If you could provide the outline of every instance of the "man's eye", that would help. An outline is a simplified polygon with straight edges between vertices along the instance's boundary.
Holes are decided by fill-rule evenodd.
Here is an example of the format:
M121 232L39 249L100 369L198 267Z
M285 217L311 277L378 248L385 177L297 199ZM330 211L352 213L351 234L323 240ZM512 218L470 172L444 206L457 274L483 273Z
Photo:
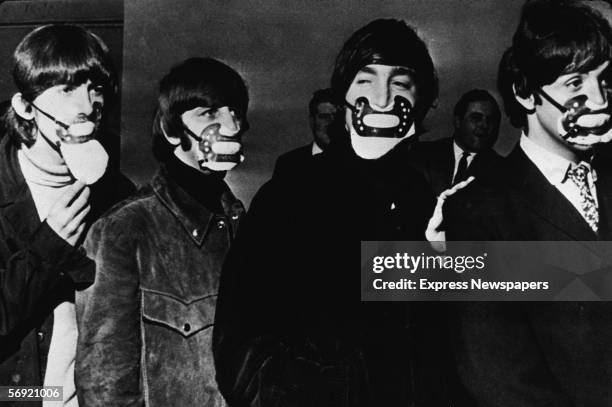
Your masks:
M355 82L355 83L359 85L364 84L368 84L372 82L370 79L366 78L357 78Z
M392 85L405 89L410 89L412 86L413 85L409 82L399 81L395 81L391 83L394 84Z
M90 90L97 94L103 94L104 92L104 87L101 85L91 86Z
M218 110L216 109L211 109L213 108L205 110L204 109L201 113L200 111L200 116L204 117L208 119L212 119L216 118L218 114Z
M580 78L575 78L571 79L566 82L566 86L571 89L577 89L581 87L582 83L582 79Z

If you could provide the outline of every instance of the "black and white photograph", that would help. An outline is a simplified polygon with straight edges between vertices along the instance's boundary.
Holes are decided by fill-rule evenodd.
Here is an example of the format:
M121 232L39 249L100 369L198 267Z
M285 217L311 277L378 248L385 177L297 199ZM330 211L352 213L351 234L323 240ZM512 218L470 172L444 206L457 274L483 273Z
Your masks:
M612 99L612 2L605 0L0 0L0 406L267 407L608 407L612 401Z

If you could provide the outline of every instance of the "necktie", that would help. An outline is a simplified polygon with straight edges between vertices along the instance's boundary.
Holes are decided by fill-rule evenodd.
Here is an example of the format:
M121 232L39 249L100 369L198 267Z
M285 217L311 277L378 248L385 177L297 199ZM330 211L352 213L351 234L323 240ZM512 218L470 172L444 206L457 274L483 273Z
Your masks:
M467 172L468 162L467 160L470 154L466 151L464 151L459 161L458 168L457 166L457 171L453 180L453 185L457 184L457 183L462 181L466 178Z
M582 163L569 169L567 173L567 178L571 180L579 189L583 214L587 222L594 232L598 231L599 215L597 205L589 187L588 180L588 173L591 171L589 167Z

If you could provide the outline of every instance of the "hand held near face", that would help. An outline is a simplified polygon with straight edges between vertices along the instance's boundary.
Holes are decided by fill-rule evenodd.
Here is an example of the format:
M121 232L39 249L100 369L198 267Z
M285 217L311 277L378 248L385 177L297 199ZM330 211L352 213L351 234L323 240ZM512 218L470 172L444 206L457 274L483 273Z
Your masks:
M53 231L70 245L77 246L85 228L85 219L90 210L89 198L91 189L82 182L78 180L68 187L64 193L54 204L51 208L47 217L46 222Z

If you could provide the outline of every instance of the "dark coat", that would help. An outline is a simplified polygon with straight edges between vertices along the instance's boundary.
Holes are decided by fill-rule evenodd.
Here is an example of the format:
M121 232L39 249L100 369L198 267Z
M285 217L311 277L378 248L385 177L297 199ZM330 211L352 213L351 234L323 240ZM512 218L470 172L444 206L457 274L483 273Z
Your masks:
M466 399L460 405L524 407L548 405L555 406L610 406L612 402L612 305L606 302L571 302L501 303L454 303L449 318L459 375L463 383ZM594 233L575 208L544 176L518 147L506 160L502 176L494 183L475 183L447 201L444 214L448 240L553 241L578 241L574 262L605 264L606 254L598 248L596 240L611 240L612 188L612 174L608 168L597 167L597 188L600 214L599 234Z
M74 300L75 289L89 286L94 280L94 264L86 256L84 250L69 245L52 230L46 222L40 222L33 198L19 167L16 146L9 137L4 137L0 143L0 264L0 357L0 385L39 386L43 383L53 324L53 309L64 301ZM113 204L126 196L134 189L132 183L117 172L110 172L92 187L90 223Z
M418 143L412 150L410 154L410 158L415 167L421 171L431 186L436 195L451 187L455 165L455 159L453 147L453 138L446 138L430 142L426 142ZM490 177L494 179L497 175L502 158L493 149L487 149L479 153L474 157L467 170L466 175L478 178Z
M79 337L76 370L76 380L80 406L220 406L225 404L216 387L211 341L219 276L222 264L245 208L227 189L220 197L224 213L213 213L172 181L163 167L149 184L133 197L121 203L92 227L85 244L88 253L96 262L96 280L93 286L77 296L77 317L79 324Z
M416 354L428 354L427 350L416 344L418 333L428 336L411 316L417 309L402 303L364 303L360 301L359 249L361 240L423 240L425 227L433 210L435 198L422 176L408 166L400 146L380 160L360 160L351 152L333 148L316 157L300 178L295 178L288 182L274 178L259 190L223 269L214 336L214 352L219 386L230 406L388 406L437 405L433 403L421 403L420 382L426 378L419 371ZM437 335L429 335L429 344L436 348ZM443 397L444 389L440 386L435 389L437 397ZM441 373L429 358L431 370Z
M305 146L300 147L285 153L278 157L277 161L276 161L273 173L273 177L284 176L292 177L293 175L301 173L306 169L313 158L312 151L312 143Z

